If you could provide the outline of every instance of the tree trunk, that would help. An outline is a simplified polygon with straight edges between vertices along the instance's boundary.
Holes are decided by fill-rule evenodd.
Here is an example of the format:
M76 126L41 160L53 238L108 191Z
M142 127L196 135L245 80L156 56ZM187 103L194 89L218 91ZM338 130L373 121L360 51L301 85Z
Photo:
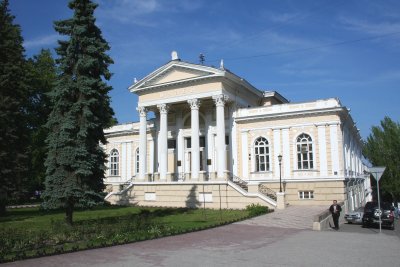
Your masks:
M66 222L68 225L72 225L73 223L73 213L74 205L72 201L68 201L67 203L66 210Z

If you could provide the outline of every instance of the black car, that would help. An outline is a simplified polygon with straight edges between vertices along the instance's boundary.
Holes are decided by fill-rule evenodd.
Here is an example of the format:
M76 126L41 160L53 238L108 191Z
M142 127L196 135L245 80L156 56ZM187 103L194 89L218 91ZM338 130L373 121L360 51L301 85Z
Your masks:
M378 202L367 202L364 209L364 212L362 220L362 225L363 227L367 227L371 225L379 225L379 216L381 216L382 227L383 226L388 227L393 230L394 230L394 210L393 206L389 203L381 202L380 206L380 210L379 207Z

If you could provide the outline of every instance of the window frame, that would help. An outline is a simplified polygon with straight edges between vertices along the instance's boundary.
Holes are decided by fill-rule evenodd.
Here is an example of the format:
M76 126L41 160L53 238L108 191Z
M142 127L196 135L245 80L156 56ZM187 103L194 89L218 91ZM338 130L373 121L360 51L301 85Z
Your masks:
M313 200L314 198L314 190L304 190L302 191L298 191L298 195L300 200Z
M312 137L308 134L304 133L302 133L296 137L296 154L297 166L297 170L314 170L315 163L314 160L314 150L313 152L314 145Z
M119 159L120 161L119 152L116 148L113 148L110 152L110 163L109 167L110 171L109 172L110 176L119 176L119 168L120 166Z
M253 149L254 159L254 168L255 172L267 172L271 171L270 156L270 146L267 138L266 138L262 136L258 136L254 141ZM263 142L263 144L259 143Z

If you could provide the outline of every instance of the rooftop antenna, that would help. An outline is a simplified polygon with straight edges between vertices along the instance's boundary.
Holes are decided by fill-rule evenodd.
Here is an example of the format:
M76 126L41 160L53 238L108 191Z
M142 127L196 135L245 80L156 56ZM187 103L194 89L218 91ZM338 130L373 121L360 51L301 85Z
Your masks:
M204 54L200 53L199 57L199 61L201 65L204 65L205 58Z
M224 63L223 59L221 59L220 64L220 69L223 70L224 70Z

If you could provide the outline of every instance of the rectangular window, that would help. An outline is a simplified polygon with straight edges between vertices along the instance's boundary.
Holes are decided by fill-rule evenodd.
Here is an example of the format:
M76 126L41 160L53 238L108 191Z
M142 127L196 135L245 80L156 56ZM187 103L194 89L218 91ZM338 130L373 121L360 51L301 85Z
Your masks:
M205 147L205 137L203 136L202 135L199 139L199 143L200 147Z
M225 145L229 145L229 137L227 134L225 137Z
M175 149L176 147L176 140L174 139L169 139L168 142L168 149Z
M300 191L298 192L299 194L299 198L302 199L314 199L314 195L313 191Z
M185 139L186 141L186 148L191 148L191 138L187 138Z

